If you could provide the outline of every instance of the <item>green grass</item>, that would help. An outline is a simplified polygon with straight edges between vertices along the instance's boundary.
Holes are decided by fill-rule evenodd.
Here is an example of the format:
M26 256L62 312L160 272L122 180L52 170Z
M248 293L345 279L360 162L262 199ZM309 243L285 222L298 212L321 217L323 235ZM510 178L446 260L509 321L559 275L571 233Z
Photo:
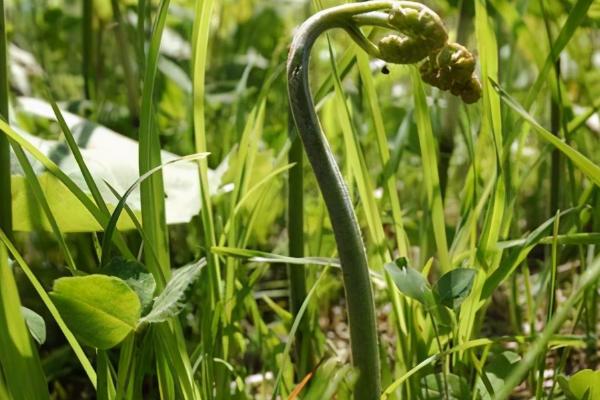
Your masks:
M0 1L0 278L0 399L185 399L352 398L357 372L351 366L343 277L332 227L313 173L290 123L285 74L286 55L295 29L306 17L343 1L272 2L199 0L46 2ZM477 57L477 74L483 86L482 100L472 105L421 82L417 68L378 63L342 30L333 30L316 42L310 65L310 83L321 126L345 180L365 245L377 317L382 395L384 399L506 399L515 397L568 400L569 379L581 368L598 369L600 202L600 151L597 123L600 91L595 34L600 20L600 8L591 0L557 2L489 0L462 2L442 0L428 3L443 19L453 40L459 38ZM150 289L152 298L171 295L164 322L141 323L113 348L100 350L81 341L80 328L50 293L56 279L108 273L116 275L138 294ZM101 176L87 127L70 125L68 111L139 142L138 165ZM195 189L181 188L185 200L193 199L201 208L189 222L168 223L165 185L175 167L197 169ZM439 293L438 279L459 267L476 270L467 292L454 293L461 306L444 307L439 298L422 302L413 290ZM20 95L47 101L56 122L22 112ZM46 342L38 344L22 305L45 320ZM174 291L171 278L188 265L200 265L191 280ZM81 210L89 215L101 230L72 231ZM62 144L51 152L42 151L23 132ZM388 265L395 260L409 269L401 283ZM64 207L56 188L74 197L79 209ZM24 63L12 45L27 51L37 65ZM365 37L376 41L384 29L364 29ZM161 158L161 150L177 155L171 162ZM108 200L107 187L117 200Z

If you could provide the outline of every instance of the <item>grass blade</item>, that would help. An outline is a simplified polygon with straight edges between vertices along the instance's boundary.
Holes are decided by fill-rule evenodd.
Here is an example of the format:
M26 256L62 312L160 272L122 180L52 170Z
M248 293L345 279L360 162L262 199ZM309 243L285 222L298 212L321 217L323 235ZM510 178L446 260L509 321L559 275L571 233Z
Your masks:
M431 125L428 108L426 101L424 89L421 80L420 75L416 67L410 67L413 86L415 106L415 117L418 133L421 152L423 174L425 183L428 203L428 208L430 211L433 224L433 231L437 247L439 260L442 273L448 272L452 267L448 249L443 202L439 182L437 159L437 148Z
M539 337L508 377L505 381L503 386L494 399L501 400L508 399L513 389L533 366L541 353L545 350L552 336L566 320L569 315L575 308L576 303L579 301L586 289L595 284L600 276L600 257L597 257L581 276L576 286L568 298L562 302L551 320L546 326Z
M75 182L66 174L52 161L42 153L34 146L22 137L8 124L2 119L0 119L0 130L7 134L9 138L19 145L36 159L53 175L60 180L81 203L99 223L103 228L108 223L109 215L102 213L94 203L83 190L79 188ZM120 235L114 235L115 243L121 252L129 258L134 258L133 254L131 253Z
M600 166L595 164L585 156L541 126L518 102L502 89L500 85L492 81L493 88L499 93L503 102L529 123L543 140L549 143L559 150L574 163L573 164L597 186L600 186Z
M5 245L0 243L0 363L7 385L7 389L11 394L10 399L48 399L49 395L44 374L38 354L21 313L21 304L12 269L8 262L8 256Z
M18 265L23 271L36 292L50 312L78 359L91 382L95 388L97 376L90 362L73 334L67 326L48 294L43 287L21 255L9 240L4 232L0 229L0 241L9 251Z

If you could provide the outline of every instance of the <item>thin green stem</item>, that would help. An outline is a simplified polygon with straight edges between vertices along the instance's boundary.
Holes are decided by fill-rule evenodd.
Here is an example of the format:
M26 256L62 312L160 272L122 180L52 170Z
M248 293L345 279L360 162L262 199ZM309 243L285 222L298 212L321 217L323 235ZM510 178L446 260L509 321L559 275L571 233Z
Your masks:
M291 145L288 155L289 164L293 164L288 173L288 243L289 257L304 257L304 232L303 163L303 157L302 144L295 130L293 120L290 114L289 128ZM304 319L296 334L296 343L297 377L301 379L313 369L313 358L308 327L308 319ZM288 264L288 271L290 286L290 302L292 314L296 317L306 297L306 279L304 266Z
M432 325L436 342L437 343L442 365L443 365L443 371L441 372L444 388L444 395L443 400L449 400L449 389L447 377L447 369L445 365L446 364L444 351L442 346L436 321L432 312L428 311Z

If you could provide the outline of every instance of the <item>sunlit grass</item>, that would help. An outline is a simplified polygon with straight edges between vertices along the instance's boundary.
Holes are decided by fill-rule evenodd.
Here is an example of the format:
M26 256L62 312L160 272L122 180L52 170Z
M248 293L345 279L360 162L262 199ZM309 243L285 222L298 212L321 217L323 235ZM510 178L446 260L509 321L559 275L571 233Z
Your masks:
M332 229L312 172L290 125L284 75L286 52L295 28L313 12L342 2L160 1L59 3L31 8L32 2L0 2L8 18L0 38L0 398L29 399L95 397L102 399L162 398L171 399L351 398L357 372L351 369L346 305ZM345 179L364 239L375 297L383 396L389 399L432 399L441 398L504 399L517 394L531 398L568 398L569 380L580 368L597 369L600 218L600 148L596 123L600 80L593 63L600 51L592 38L598 14L592 0L573 0L568 10L556 2L475 0L472 4L440 1L429 4L445 20L452 38L460 37L477 56L477 73L483 86L483 99L470 106L421 82L417 68L378 63L336 29L316 43L310 68L311 84L322 127ZM57 278L107 273L105 267L118 256L141 265L156 281L155 297L161 295L177 268L205 258L198 280L182 289L163 323L141 324L113 349L99 350L83 343L73 322L56 307L49 292ZM114 188L106 177L95 176L95 157L79 127L68 126L66 110L138 141L139 164L121 174L136 177L153 172L126 193ZM395 259L434 288L442 274L462 268L475 270L469 292L456 294L462 304L452 308L421 301L388 273ZM176 154L175 162L196 164L199 193L179 188L201 206L189 223L167 223L163 150ZM101 232L68 233L58 222L73 212L60 206L41 172L51 175L101 227ZM37 215L13 208L11 181L16 173L24 175L29 210L37 209L47 231L16 232L12 226L12 215ZM30 87L26 93L14 72L20 59L6 52L11 44L28 51L43 72L25 69ZM18 96L47 99L58 122L43 121L21 111ZM40 345L31 337L22 304L45 318L48 341ZM73 164L68 170L60 158L24 137L23 132L58 141ZM127 212L132 230L117 229L118 215ZM117 199L113 205L101 190L105 182ZM144 284L138 276L126 281L134 288Z

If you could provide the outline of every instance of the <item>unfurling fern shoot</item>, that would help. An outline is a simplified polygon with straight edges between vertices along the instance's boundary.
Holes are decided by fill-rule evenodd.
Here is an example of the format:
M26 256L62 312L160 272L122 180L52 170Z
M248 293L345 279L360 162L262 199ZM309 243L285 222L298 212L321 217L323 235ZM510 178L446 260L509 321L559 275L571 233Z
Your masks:
M312 16L300 26L292 41L287 65L289 102L294 120L326 204L330 217L341 263L348 310L353 364L359 373L354 392L355 399L366 400L378 399L380 395L380 372L373 296L369 276L367 259L361 234L347 189L329 146L321 130L309 88L308 69L311 49L315 41L324 31L334 28L342 28L367 53L388 63L411 64L422 62L420 69L422 79L430 84L459 96L468 104L477 101L481 94L481 87L474 73L475 62L473 56L461 45L448 42L447 31L438 15L420 3L405 1L376 1L352 3L323 10ZM389 34L375 42L366 37L361 30L362 25L388 29Z

